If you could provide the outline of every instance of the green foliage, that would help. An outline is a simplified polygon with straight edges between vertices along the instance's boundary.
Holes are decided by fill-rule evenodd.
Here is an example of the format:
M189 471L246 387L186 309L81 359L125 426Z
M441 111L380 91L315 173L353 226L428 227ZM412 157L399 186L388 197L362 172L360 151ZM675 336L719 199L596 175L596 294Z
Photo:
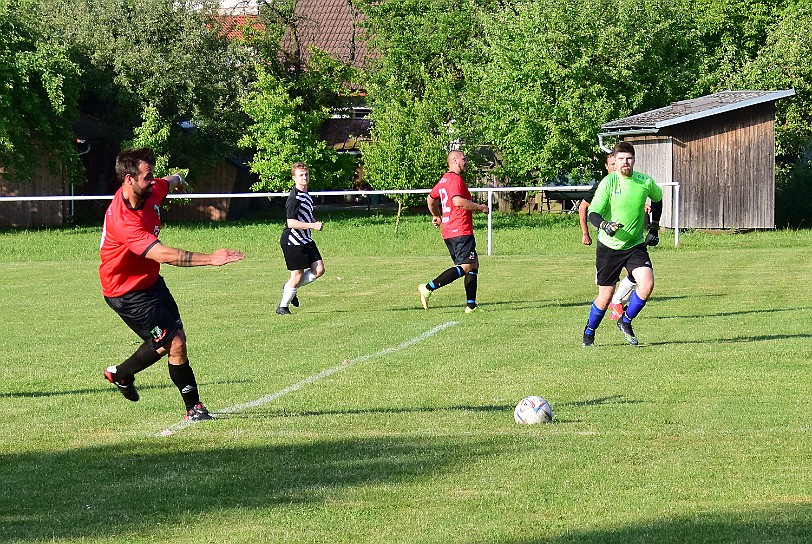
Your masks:
M251 170L261 178L252 188L257 191L283 191L292 187L290 166L297 161L302 161L310 168L312 177L311 185L313 189L320 189L349 186L352 175L353 160L349 157L340 155L319 138L319 129L331 113L327 107L306 110L301 108L304 100L301 96L295 96L293 82L283 80L259 67L257 80L242 102L244 110L254 121L240 141L240 146L256 149L251 164Z
M53 35L67 45L75 62L81 66L84 74L79 110L125 133L139 132L141 140L156 122L164 125L169 132L160 136L162 148L173 162L202 165L211 161L213 155L225 155L233 150L245 123L237 98L244 85L245 73L212 15L218 3L213 1L179 3L169 0L100 0L91 2L52 0L40 0L42 21ZM178 124L181 120L194 122L194 130L183 132Z
M767 40L758 51L758 55L744 66L729 82L731 86L759 89L781 89L794 88L797 96L776 102L776 124L777 154L786 162L792 162L801 156L803 150L812 141L812 66L809 61L812 56L812 42L809 38L812 34L812 5L802 3L792 6L783 11L773 27Z
M727 83L736 79L741 69L756 57L769 38L776 20L780 17L781 11L787 6L793 4L795 0L687 0L686 6L695 21L694 26L696 30L699 48L697 52L702 64L696 75L693 95L699 95L732 88Z
M52 149L56 155L50 157L75 172L78 163L71 141L70 127L75 115L75 104L78 94L81 70L70 58L66 47L42 28L37 18L36 2L26 0L3 0L0 4L0 89L0 164L8 169L14 179L21 180L30 175L32 166L44 159L37 149Z
M471 1L386 0L361 4L367 18L364 24L371 44L381 53L367 73L366 87L373 120L372 143L363 149L365 177L374 189L409 189L431 187L445 168L445 157L452 141L475 143L468 122L469 117L462 99L467 83L464 68L472 51L470 45L472 36L476 33L475 3ZM401 204L416 200L405 196L395 197Z
M597 147L597 134L602 123L682 98L692 82L693 54L692 32L688 23L671 1L601 0L580 1L569 0L555 3L513 2L508 9L482 13L483 34L478 43L481 54L469 69L476 84L470 87L469 109L476 112L476 125L483 142L491 143L499 150L501 165L497 172L502 176L526 180L530 173L547 182L561 173L581 172L585 167L598 173L603 162Z

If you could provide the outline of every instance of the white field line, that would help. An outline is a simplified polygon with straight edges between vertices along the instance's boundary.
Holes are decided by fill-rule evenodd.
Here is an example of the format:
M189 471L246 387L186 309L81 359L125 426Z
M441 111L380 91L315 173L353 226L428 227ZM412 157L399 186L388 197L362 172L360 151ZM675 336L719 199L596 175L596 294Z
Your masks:
M288 386L278 391L249 402L235 405L215 411L215 415L238 413L247 409L258 407L274 401L279 398L341 371L345 370L354 364L390 354L404 349L422 341L445 329L458 324L458 322L451 321L436 326L416 336L397 345L383 349L375 353L363 355L345 361L334 367L325 369L298 382ZM152 436L170 436L193 424L185 420L166 428Z

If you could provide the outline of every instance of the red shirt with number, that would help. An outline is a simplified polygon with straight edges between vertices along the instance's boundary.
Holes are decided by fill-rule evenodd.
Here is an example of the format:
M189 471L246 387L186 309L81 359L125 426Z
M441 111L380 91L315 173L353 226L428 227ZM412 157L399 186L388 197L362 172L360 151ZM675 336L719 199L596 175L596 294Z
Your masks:
M157 243L161 227L160 214L160 206L168 193L170 187L166 179L156 178L152 188L152 193L145 201L141 208L134 210L123 196L122 189L117 191L106 212L100 248L101 263L99 269L103 296L108 297L117 297L132 291L146 289L156 282L161 264L144 256Z
M458 196L471 201L471 193L459 174L447 171L430 192L431 198L440 200L442 213L442 221L441 234L444 239L473 234L473 226L472 211L461 209L453 204L453 197Z

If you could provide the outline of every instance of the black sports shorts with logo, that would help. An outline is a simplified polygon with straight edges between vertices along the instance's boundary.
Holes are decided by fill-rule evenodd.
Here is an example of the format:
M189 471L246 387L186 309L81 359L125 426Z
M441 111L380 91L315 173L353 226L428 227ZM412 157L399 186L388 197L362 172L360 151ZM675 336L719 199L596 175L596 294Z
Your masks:
M445 240L450 255L455 265L477 262L476 245L474 235L464 235L462 236L449 238Z
M146 342L150 342L152 346L156 350L166 344L183 325L176 302L167 287L162 277L159 275L157 281L147 289L134 291L118 297L104 297L107 303L136 334Z
M614 286L620 278L621 271L625 267L629 274L636 268L641 267L653 268L645 243L641 244L625 250L614 250L598 241L596 249L596 284L600 286Z

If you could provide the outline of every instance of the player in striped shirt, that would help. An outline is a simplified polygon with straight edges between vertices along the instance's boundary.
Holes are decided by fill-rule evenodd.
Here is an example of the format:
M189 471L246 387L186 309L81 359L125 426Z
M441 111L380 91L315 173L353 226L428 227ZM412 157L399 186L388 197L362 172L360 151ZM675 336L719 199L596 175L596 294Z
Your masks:
M312 282L323 275L325 270L321 254L311 236L312 230L320 231L324 228L322 222L315 220L313 212L314 208L313 201L308 192L309 178L309 169L303 162L295 162L291 169L294 185L286 201L286 224L281 236L280 242L287 268L290 272L290 277L284 286L282 297L275 313L281 315L291 315L289 305L300 306L297 294L299 288Z

